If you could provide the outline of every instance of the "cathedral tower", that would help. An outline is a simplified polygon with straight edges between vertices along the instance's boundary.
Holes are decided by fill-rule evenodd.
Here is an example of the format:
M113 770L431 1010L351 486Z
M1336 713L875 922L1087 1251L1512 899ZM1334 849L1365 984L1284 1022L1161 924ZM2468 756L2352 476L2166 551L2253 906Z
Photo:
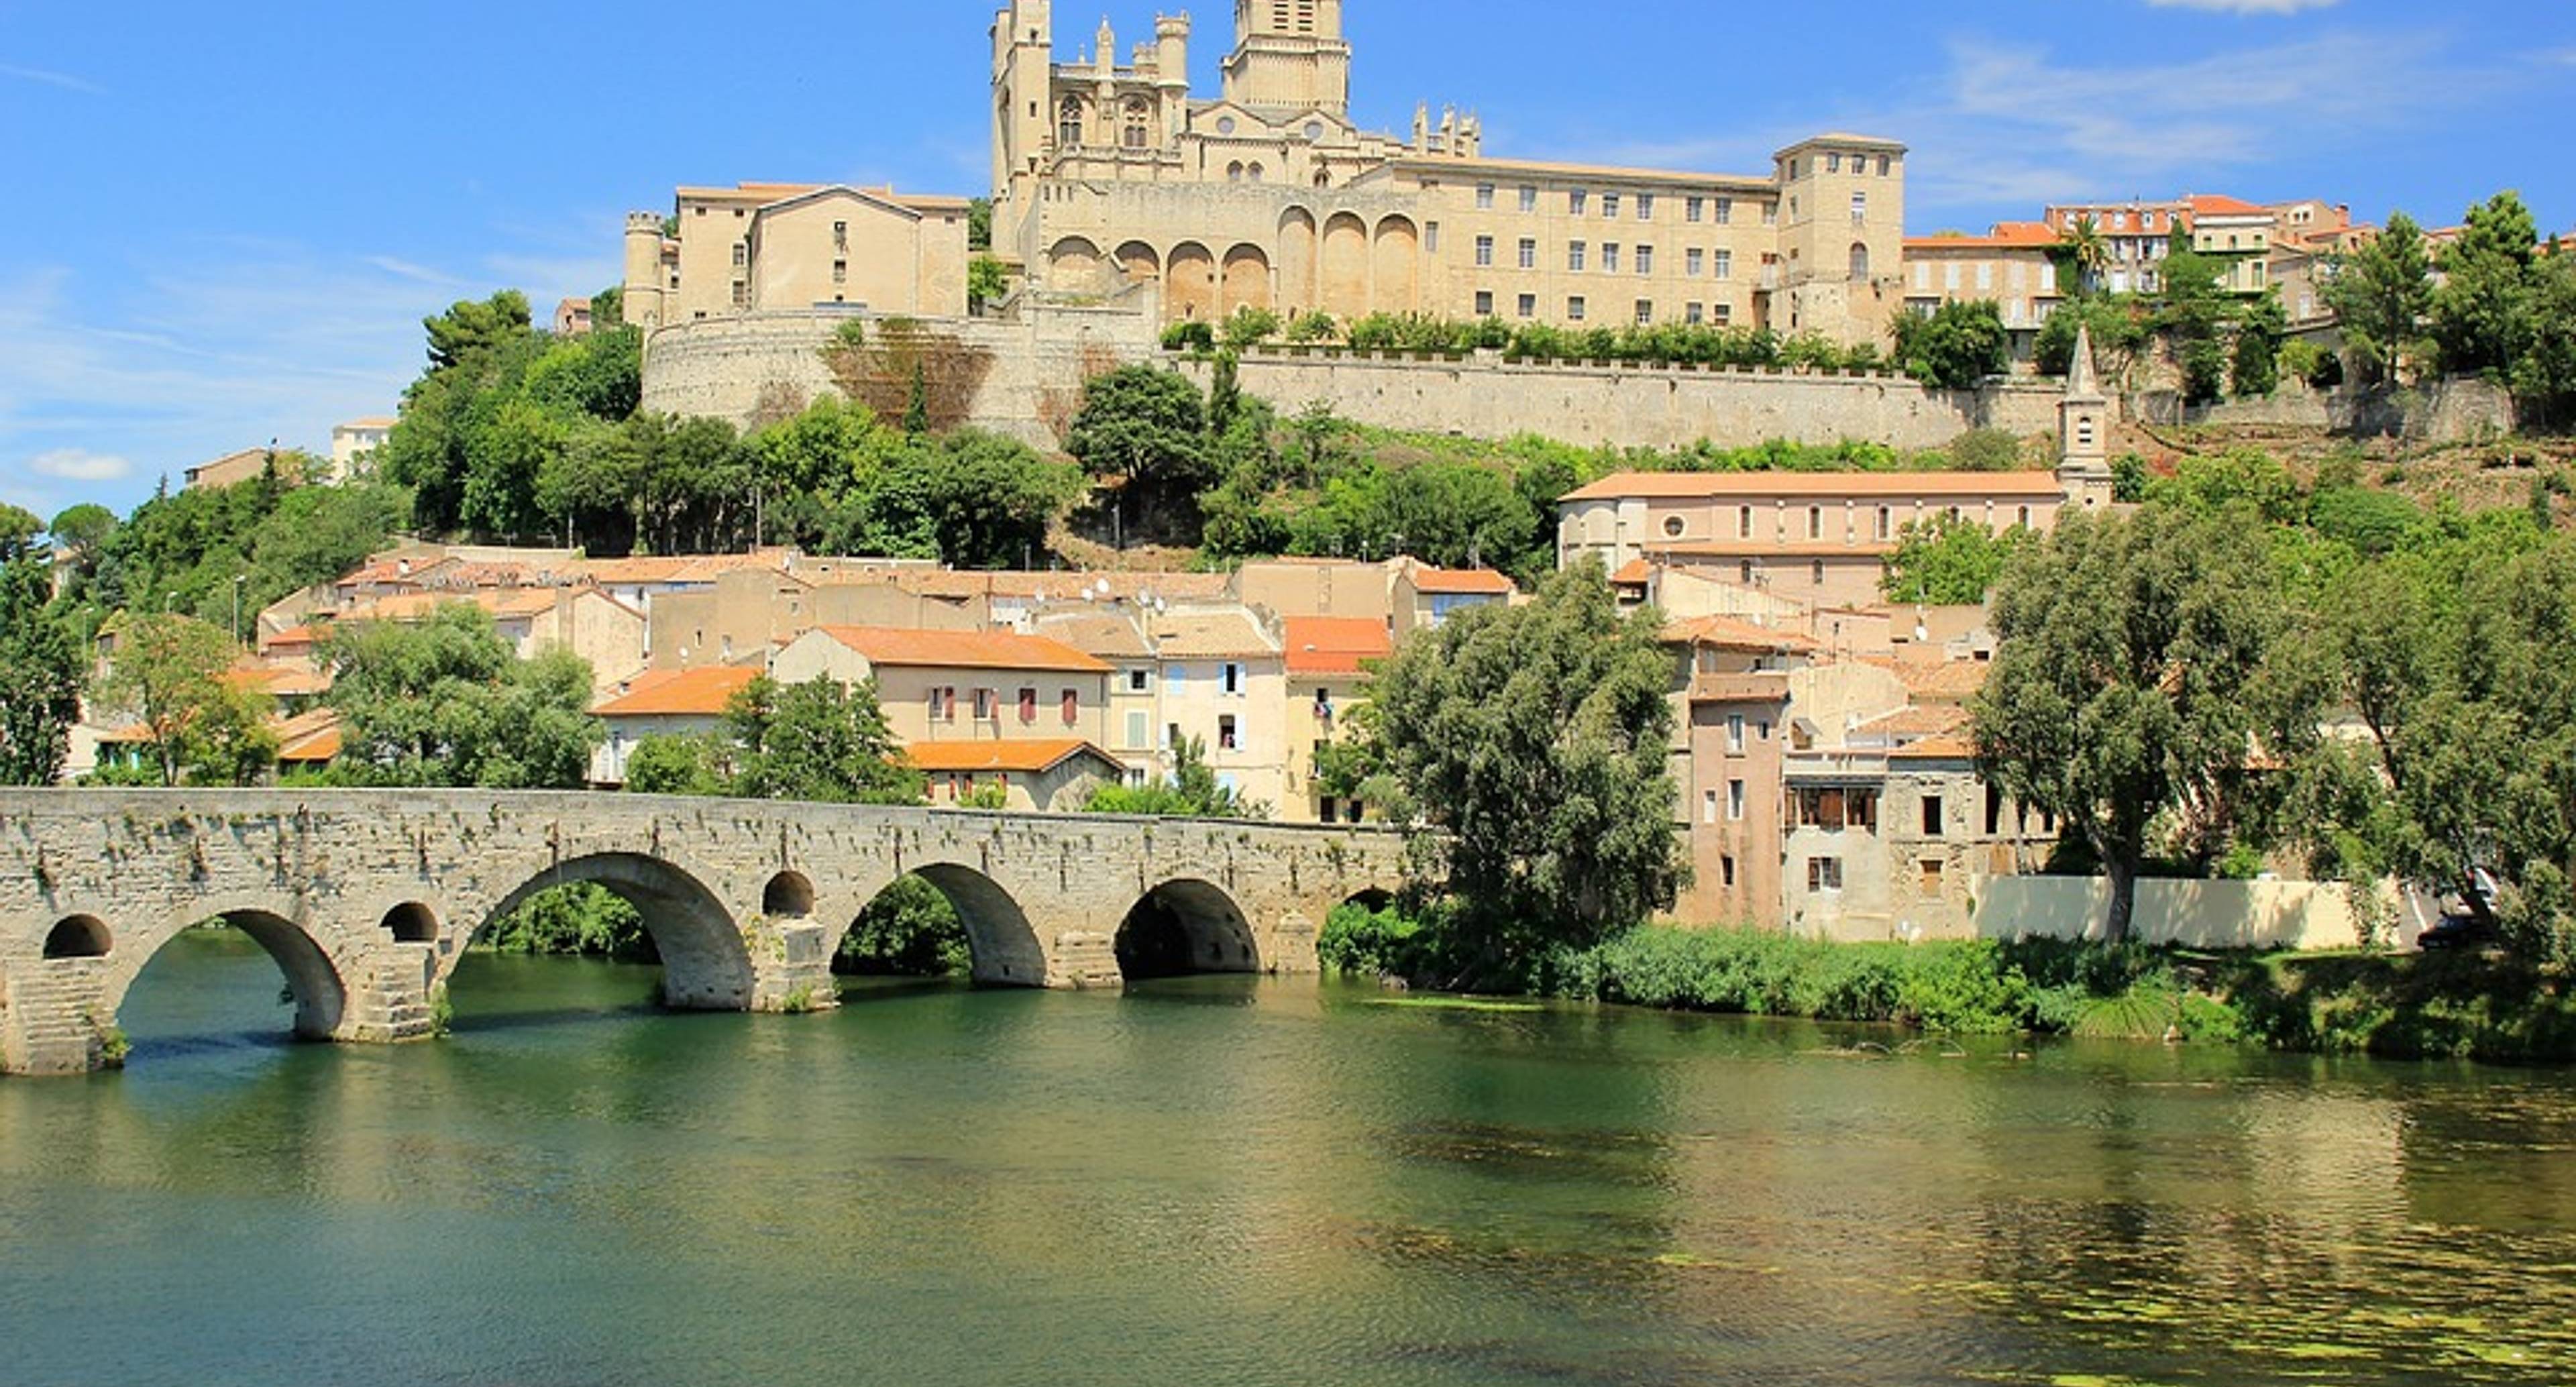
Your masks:
M2057 472L2069 504L2087 511L2100 511L2114 500L2115 478L2108 461L2109 397L2099 388L2089 326L2079 326L2068 374L2066 391L2059 407L2061 431L2061 462Z
M1346 119L1349 106L1350 47L1343 37L1341 0L1236 0L1237 47L1223 65L1224 99L1247 108L1292 114L1315 110Z

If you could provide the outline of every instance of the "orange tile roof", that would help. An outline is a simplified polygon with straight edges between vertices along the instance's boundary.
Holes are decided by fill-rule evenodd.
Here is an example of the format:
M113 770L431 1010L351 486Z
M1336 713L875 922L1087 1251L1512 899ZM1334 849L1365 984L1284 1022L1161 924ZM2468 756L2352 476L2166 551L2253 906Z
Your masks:
M906 667L959 668L1107 673L1112 666L1052 639L998 632L958 632L848 626L829 626L816 629L868 659L873 664Z
M1157 614L1149 620L1149 629L1157 654L1165 658L1262 657L1279 654L1281 649L1248 611L1229 610Z
M1953 731L1967 724L1970 714L1958 705L1931 704L1910 706L1866 722L1852 729L1855 735L1873 735L1894 738L1925 738Z
M2062 239L2057 231L2045 222L1997 222L1988 233L1981 235L1939 235L1906 238L1902 244L1906 251L1934 251L1948 249L2041 249L2056 246Z
M277 757L281 763L320 764L336 759L344 746L339 714L333 709L317 709L273 724L281 746Z
M906 760L917 769L938 773L991 772L1044 773L1085 752L1112 765L1116 760L1084 739L1015 739L993 741L949 741L912 743L905 748Z
M1610 576L1609 582L1618 586L1642 586L1650 583L1658 567L1644 558L1631 560Z
M1689 696L1693 703L1780 702L1789 698L1789 675L1784 672L1745 672L1732 674L1703 674L1693 676Z
M2190 208L2196 216L2273 216L2272 209L2231 197L2218 195L2195 195L2189 199Z
M657 671L641 675L626 685L624 693L596 704L591 713L601 717L684 716L712 716L722 714L734 696L760 676L757 669L726 666L709 666L679 670Z
M1666 644L1680 644L1762 652L1800 652L1817 650L1817 644L1804 636L1764 627L1736 618L1719 615L1667 623L1660 637Z
M1290 674L1321 675L1357 674L1364 660L1385 658L1392 653L1392 641L1382 621L1362 618L1290 617L1284 619L1286 667Z
M1974 760L1976 755L1975 743L1968 735L1953 732L1929 737L1906 746L1892 750L1887 754L1890 760Z
M1995 472L1827 472L1741 471L1733 472L1625 472L1613 474L1560 498L1563 503L1628 499L1669 500L1706 499L1729 496L1835 496L2063 497L2063 488L2054 473L2041 471Z
M1917 701L1962 702L1983 689L1992 668L1990 662L1970 660L1923 661L1901 660L1893 663L1893 671Z
M1515 585L1506 576L1491 570L1450 570L1422 566L1412 572L1412 581L1417 591L1447 595L1508 595L1516 591Z

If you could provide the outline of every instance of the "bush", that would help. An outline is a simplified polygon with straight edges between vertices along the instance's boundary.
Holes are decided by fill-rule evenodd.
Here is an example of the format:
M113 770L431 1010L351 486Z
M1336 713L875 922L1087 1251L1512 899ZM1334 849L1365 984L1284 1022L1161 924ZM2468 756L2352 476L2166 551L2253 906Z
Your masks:
M1215 328L1207 322L1194 320L1175 323L1167 327L1162 334L1161 345L1166 351L1211 351L1217 346Z
M1432 972L1431 937L1423 923L1392 906L1374 910L1355 902L1342 904L1331 911L1317 942L1321 965L1330 972L1363 977L1422 977Z

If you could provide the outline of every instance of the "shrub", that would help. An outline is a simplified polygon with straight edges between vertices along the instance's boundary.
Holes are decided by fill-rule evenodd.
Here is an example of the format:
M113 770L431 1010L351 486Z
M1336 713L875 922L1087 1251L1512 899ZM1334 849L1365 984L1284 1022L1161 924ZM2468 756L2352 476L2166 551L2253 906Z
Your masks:
M1215 328L1207 322L1193 320L1175 323L1167 327L1162 334L1161 345L1166 351L1212 351L1216 344Z

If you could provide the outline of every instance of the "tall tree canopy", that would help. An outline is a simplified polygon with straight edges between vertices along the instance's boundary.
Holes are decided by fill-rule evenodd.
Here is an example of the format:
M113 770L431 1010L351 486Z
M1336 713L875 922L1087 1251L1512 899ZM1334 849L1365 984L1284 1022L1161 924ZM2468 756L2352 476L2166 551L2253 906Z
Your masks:
M80 635L52 598L52 551L41 540L41 527L32 513L0 504L0 785L49 785L57 779L68 752L69 729L78 721L85 663Z
M589 757L605 731L587 712L592 690L588 662L558 648L521 661L494 628L490 615L469 602L443 605L418 623L366 622L332 630L318 652L336 678L328 700L343 718L343 750L333 773L358 784L537 789L580 788L586 781Z
M783 686L765 677L755 680L733 698L725 714L733 769L729 792L739 797L848 803L915 804L925 797L921 773L900 762L901 748L887 726L872 679L853 686L825 677Z
M130 613L114 634L108 672L99 689L99 703L113 714L130 718L140 727L162 783L244 783L273 767L277 743L266 725L271 700L225 679L242 652L229 635L216 626L176 613Z
M1554 945L1586 946L1673 903L1684 871L1671 825L1677 791L1669 769L1671 659L1659 645L1660 616L1650 610L1622 616L1597 562L1587 561L1550 579L1528 605L1476 608L1410 640L1372 683L1371 696L1387 761L1431 833L1416 840L1425 887L1457 910L1461 963L1475 976L1499 980Z
M2347 349L2364 379L2391 382L2409 362L2421 360L2426 352L2425 321L2432 307L2431 266L2419 226L2403 212L2394 212L2381 234L2341 261L2335 274L2322 285L2323 302L2338 315Z
M1973 703L1975 739L1985 775L2017 801L2054 815L2095 855L2111 881L2110 937L2128 937L2136 883L2160 823L2178 837L2205 844L2243 802L2248 773L2259 748L2274 754L2312 738L2315 719L2274 699L2266 662L2286 619L2257 514L2241 503L2218 509L2152 504L2132 518L2067 516L2051 536L2008 567L1995 599L1992 622L1999 644L1990 681Z

